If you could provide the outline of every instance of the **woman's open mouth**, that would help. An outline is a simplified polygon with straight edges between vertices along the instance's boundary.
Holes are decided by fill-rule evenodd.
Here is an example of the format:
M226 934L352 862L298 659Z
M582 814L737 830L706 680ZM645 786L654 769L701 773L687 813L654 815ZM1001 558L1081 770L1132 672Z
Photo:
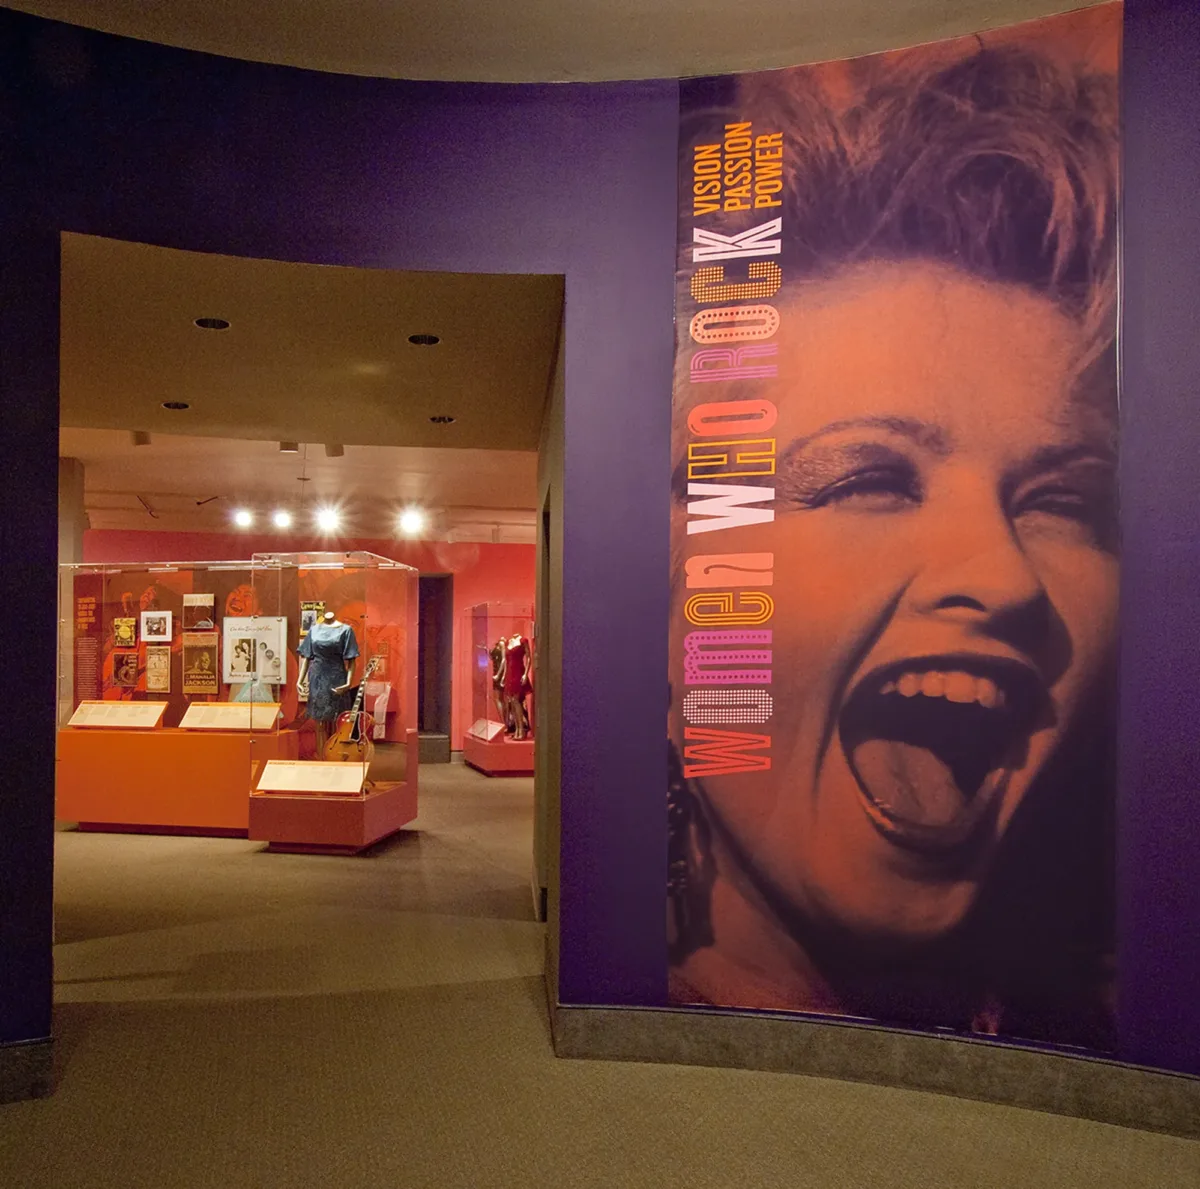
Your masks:
M839 733L844 753L864 798L869 818L891 841L921 851L947 852L968 843L1014 772L1025 763L1030 732L1046 701L1046 691L1035 671L1022 663L984 656L947 656L912 659L876 669L856 685L839 719Z

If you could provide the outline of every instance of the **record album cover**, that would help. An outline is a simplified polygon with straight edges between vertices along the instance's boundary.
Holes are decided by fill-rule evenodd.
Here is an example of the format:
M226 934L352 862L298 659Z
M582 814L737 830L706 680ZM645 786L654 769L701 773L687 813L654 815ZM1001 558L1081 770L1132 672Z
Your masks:
M183 594L183 631L210 630L215 627L214 612L215 596L211 593Z
M136 650L129 651L113 651L113 684L118 687L125 688L133 688L137 686L138 672L138 654Z

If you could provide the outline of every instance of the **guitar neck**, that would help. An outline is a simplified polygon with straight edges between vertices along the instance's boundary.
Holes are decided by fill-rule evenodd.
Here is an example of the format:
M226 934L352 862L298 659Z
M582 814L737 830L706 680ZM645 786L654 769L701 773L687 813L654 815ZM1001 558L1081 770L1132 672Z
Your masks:
M356 717L359 712L364 698L366 684L371 675L378 663L378 658L372 657L368 662L359 684L358 690L350 714Z

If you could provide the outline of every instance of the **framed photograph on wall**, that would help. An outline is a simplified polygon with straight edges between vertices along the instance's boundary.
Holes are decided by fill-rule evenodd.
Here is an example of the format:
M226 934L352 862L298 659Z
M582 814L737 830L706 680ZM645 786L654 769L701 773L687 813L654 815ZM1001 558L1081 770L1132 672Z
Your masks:
M319 619L325 608L324 601L306 601L301 601L301 612L299 633L301 638L305 637L315 622Z
M171 611L154 610L141 612L141 638L144 643L157 643L170 642L172 638L173 624L173 615Z
M287 617L257 616L226 616L223 620L223 680L228 683L244 682L253 679L263 683L277 684L285 680L285 653L287 629Z

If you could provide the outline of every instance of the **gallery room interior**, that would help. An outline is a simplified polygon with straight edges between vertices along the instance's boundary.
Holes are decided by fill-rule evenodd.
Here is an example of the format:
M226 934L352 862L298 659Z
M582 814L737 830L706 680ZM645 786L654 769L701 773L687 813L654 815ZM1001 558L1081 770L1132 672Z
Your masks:
M733 39L724 14L601 12L588 0L498 23L471 4L416 26L372 6L322 4L293 22L277 2L166 14L118 2L32 1L1 6L0 389L8 432L2 577L20 643L0 811L0 1158L20 1185L583 1184L1200 1184L1200 810L1191 701L1200 667L1193 613L1200 352L1190 326L1199 250L1190 229L1200 166L1200 13L1182 0L825 6L752 3Z

